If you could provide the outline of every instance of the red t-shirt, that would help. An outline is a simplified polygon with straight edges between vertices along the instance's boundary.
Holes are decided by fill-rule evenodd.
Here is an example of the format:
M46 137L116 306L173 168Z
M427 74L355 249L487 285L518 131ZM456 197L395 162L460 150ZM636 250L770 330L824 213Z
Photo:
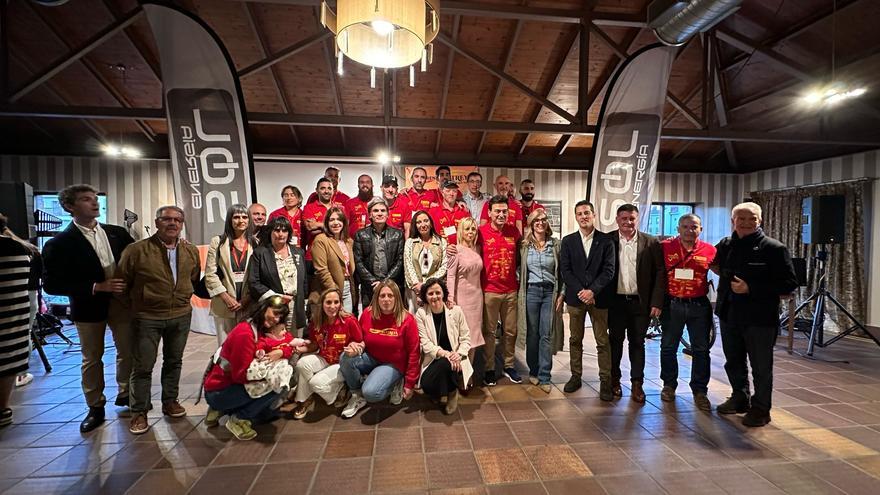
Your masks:
M344 204L351 198L342 192L337 190L331 197L331 203L335 202L336 203ZM319 201L316 192L312 192L305 203L307 204Z
M523 221L523 211L519 202L513 198L508 198L508 210L507 225L514 227L516 227L516 221ZM481 213L480 220L486 220L487 222L491 222L489 214L489 202L487 201L484 205Z
M306 242L305 255L305 260L312 260L311 249L313 241L315 237L310 233L306 227L305 221L308 219L313 219L320 224L323 224L326 214L330 207L340 207L344 209L344 205L332 202L329 208L319 202L313 202L307 204L303 210L302 218L304 241Z
M404 222L410 222L412 215L412 211L410 203L407 197L403 194L399 194L388 208L388 217L387 224L391 227L402 230L404 227ZM405 231L404 235L405 237L409 234Z
M523 224L526 221L530 213L538 209L545 209L545 207L536 201L533 201L530 207L526 207L521 201L520 203L522 214Z
M247 384L247 369L254 358L257 348L257 343L254 330L250 322L244 321L235 326L228 335L221 348L220 355L222 364L215 364L205 379L204 386L205 391L215 391L222 390L233 384Z
M444 205L434 207L429 210L429 214L434 224L435 229L439 235L446 239L451 243L456 243L457 236L456 232L457 226L459 221L470 216L469 212L463 204L456 203L452 209L449 209Z
M345 210L348 218L350 236L353 237L357 231L365 227L370 224L370 218L367 209L368 201L364 201L357 197L349 199L344 205Z
M669 296L683 298L691 298L707 296L708 291L707 273L709 269L709 265L716 256L716 248L711 244L697 239L693 251L687 252L681 244L680 237L661 241L665 265L667 270L667 284L666 291Z
M302 226L303 208L299 209L291 216L283 206L270 214L268 218L271 220L277 217L284 217L288 219L292 227L291 238L292 243L298 247L302 247Z
M427 211L435 205L440 204L441 200L437 189L426 189L419 193L413 188L411 188L405 193L411 205L412 212L415 212L421 210Z
M293 347L290 345L293 339L293 335L289 332L286 332L279 340L270 334L266 334L259 337L257 341L257 350L262 350L267 354L274 350L282 350L284 359L290 359L293 353Z
M407 312L401 325L397 325L394 315L381 315L377 321L373 321L371 310L368 306L363 312L360 318L360 324L363 334L366 352L377 361L384 364L390 364L404 375L404 387L414 389L420 374L420 343L417 325L413 316Z
M519 287L517 280L517 261L518 247L521 236L519 232L515 227L505 224L501 231L495 230L490 223L480 227L478 231L478 243L481 247L484 268L481 274L482 288L484 292L505 294L518 291Z
M318 346L318 354L329 364L337 364L345 346L352 342L359 342L363 341L362 333L358 322L354 316L349 315L344 318L338 318L332 323L324 326L320 329L314 329L314 323L310 324L308 338Z

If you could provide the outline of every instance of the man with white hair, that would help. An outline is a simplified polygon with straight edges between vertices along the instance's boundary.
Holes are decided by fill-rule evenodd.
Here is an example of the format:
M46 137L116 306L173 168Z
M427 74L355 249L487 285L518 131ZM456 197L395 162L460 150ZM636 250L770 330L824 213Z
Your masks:
M797 280L788 247L765 235L761 228L761 207L751 201L734 206L731 217L734 232L716 245L717 253L711 267L720 277L715 311L720 320L723 349L726 360L725 367L732 390L732 396L716 408L720 414L746 413L742 421L743 425L753 427L763 426L770 422L772 383L773 351L779 325L779 302L781 297L789 295L797 286ZM748 372L751 366L755 392L750 398Z

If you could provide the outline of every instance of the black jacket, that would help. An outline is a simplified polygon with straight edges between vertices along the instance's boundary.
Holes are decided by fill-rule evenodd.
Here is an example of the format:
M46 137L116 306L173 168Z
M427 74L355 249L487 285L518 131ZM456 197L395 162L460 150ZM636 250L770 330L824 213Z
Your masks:
M248 264L248 287L252 302L257 303L266 292L271 290L278 294L283 294L283 290L275 259L275 255L271 245L263 245L254 249ZM308 279L304 260L304 251L300 248L290 245L290 253L294 258L297 270L297 291L294 303L294 321L296 329L305 327L307 322L305 301L308 294L307 279Z
M364 228L357 231L353 239L353 248L356 270L361 288L360 292L362 307L366 307L370 304L373 294L372 283L382 280L371 272L374 246L374 231L371 224ZM386 226L386 256L389 273L386 278L395 281L403 294L404 283L403 254L405 242L404 234L401 230Z
M666 269L661 246L656 237L643 232L639 231L638 236L636 267L637 286L641 307L647 315L651 307L662 308L665 300L666 280ZM617 293L619 270L619 230L608 232L614 251L615 275L606 287L604 297L611 301Z
M43 288L49 294L66 296L70 299L71 320L75 322L99 322L107 319L109 304L112 297L110 293L101 292L93 294L93 284L105 281L106 277L96 252L77 226L72 221L67 228L46 243L43 249ZM107 236L114 259L118 263L125 248L135 241L123 227L106 224L100 224Z
M776 327L779 323L779 297L792 293L798 285L796 276L788 248L778 241L767 236L760 230L753 234L740 238L735 233L723 239L716 245L717 253L713 265L717 266L720 277L715 311L719 318L730 324L739 324ZM736 294L730 288L730 283L734 275L748 283L749 289L748 294Z
M560 269L565 288L565 302L570 306L583 306L577 294L584 289L593 291L596 299L596 305L600 308L607 308L607 298L602 297L605 288L614 276L615 270L614 247L609 236L595 229L589 259L585 258L581 235L579 231L567 235L562 239L560 254Z

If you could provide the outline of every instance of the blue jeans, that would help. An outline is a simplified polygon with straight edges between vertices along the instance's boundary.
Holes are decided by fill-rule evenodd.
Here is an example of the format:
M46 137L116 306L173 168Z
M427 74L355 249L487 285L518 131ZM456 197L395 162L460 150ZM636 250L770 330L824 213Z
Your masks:
M211 408L224 414L233 415L240 419L246 419L258 423L270 420L277 412L271 407L276 404L279 394L271 392L259 398L251 398L242 384L233 384L224 389L216 391L207 391L204 397Z
M693 393L706 393L710 375L709 337L712 323L712 307L707 297L688 301L670 300L662 312L661 321L662 328L661 351L661 369L660 376L666 386L676 388L678 376L678 366L677 355L680 341L685 326L687 327L692 351L693 360L690 384Z
M396 383L403 378L403 374L398 370L389 364L379 363L365 352L360 355L351 357L344 353L340 358L340 370L349 389L353 392L360 392L367 402L373 403L382 401L388 397Z
M526 358L529 369L529 375L538 377L539 383L549 384L551 379L552 355L550 336L553 313L554 296L552 284L528 284L526 294L527 331L526 340Z

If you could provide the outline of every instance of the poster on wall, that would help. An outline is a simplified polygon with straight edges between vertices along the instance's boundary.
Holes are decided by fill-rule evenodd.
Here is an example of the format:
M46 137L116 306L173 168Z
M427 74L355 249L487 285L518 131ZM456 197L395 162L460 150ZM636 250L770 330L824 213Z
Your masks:
M414 169L419 168L425 169L428 177L425 187L427 189L439 189L439 184L436 175L436 171L439 166L430 165L424 166L413 165L404 167L404 187L412 187L411 177ZM470 172L478 171L478 166L449 166L451 173L452 180L459 184L459 188L462 192L466 191L467 183L467 176Z
M676 48L658 44L642 48L625 61L611 79L600 113L598 130L594 147L594 159L588 196L597 209L599 230L606 232L615 229L616 208L627 203L636 205L643 213L640 217L640 230L646 230L652 191L654 186L659 150L659 141L668 80Z
M546 213L549 225L554 233L554 237L561 237L562 229L562 201L552 200L536 199L535 201L544 206L544 209Z

